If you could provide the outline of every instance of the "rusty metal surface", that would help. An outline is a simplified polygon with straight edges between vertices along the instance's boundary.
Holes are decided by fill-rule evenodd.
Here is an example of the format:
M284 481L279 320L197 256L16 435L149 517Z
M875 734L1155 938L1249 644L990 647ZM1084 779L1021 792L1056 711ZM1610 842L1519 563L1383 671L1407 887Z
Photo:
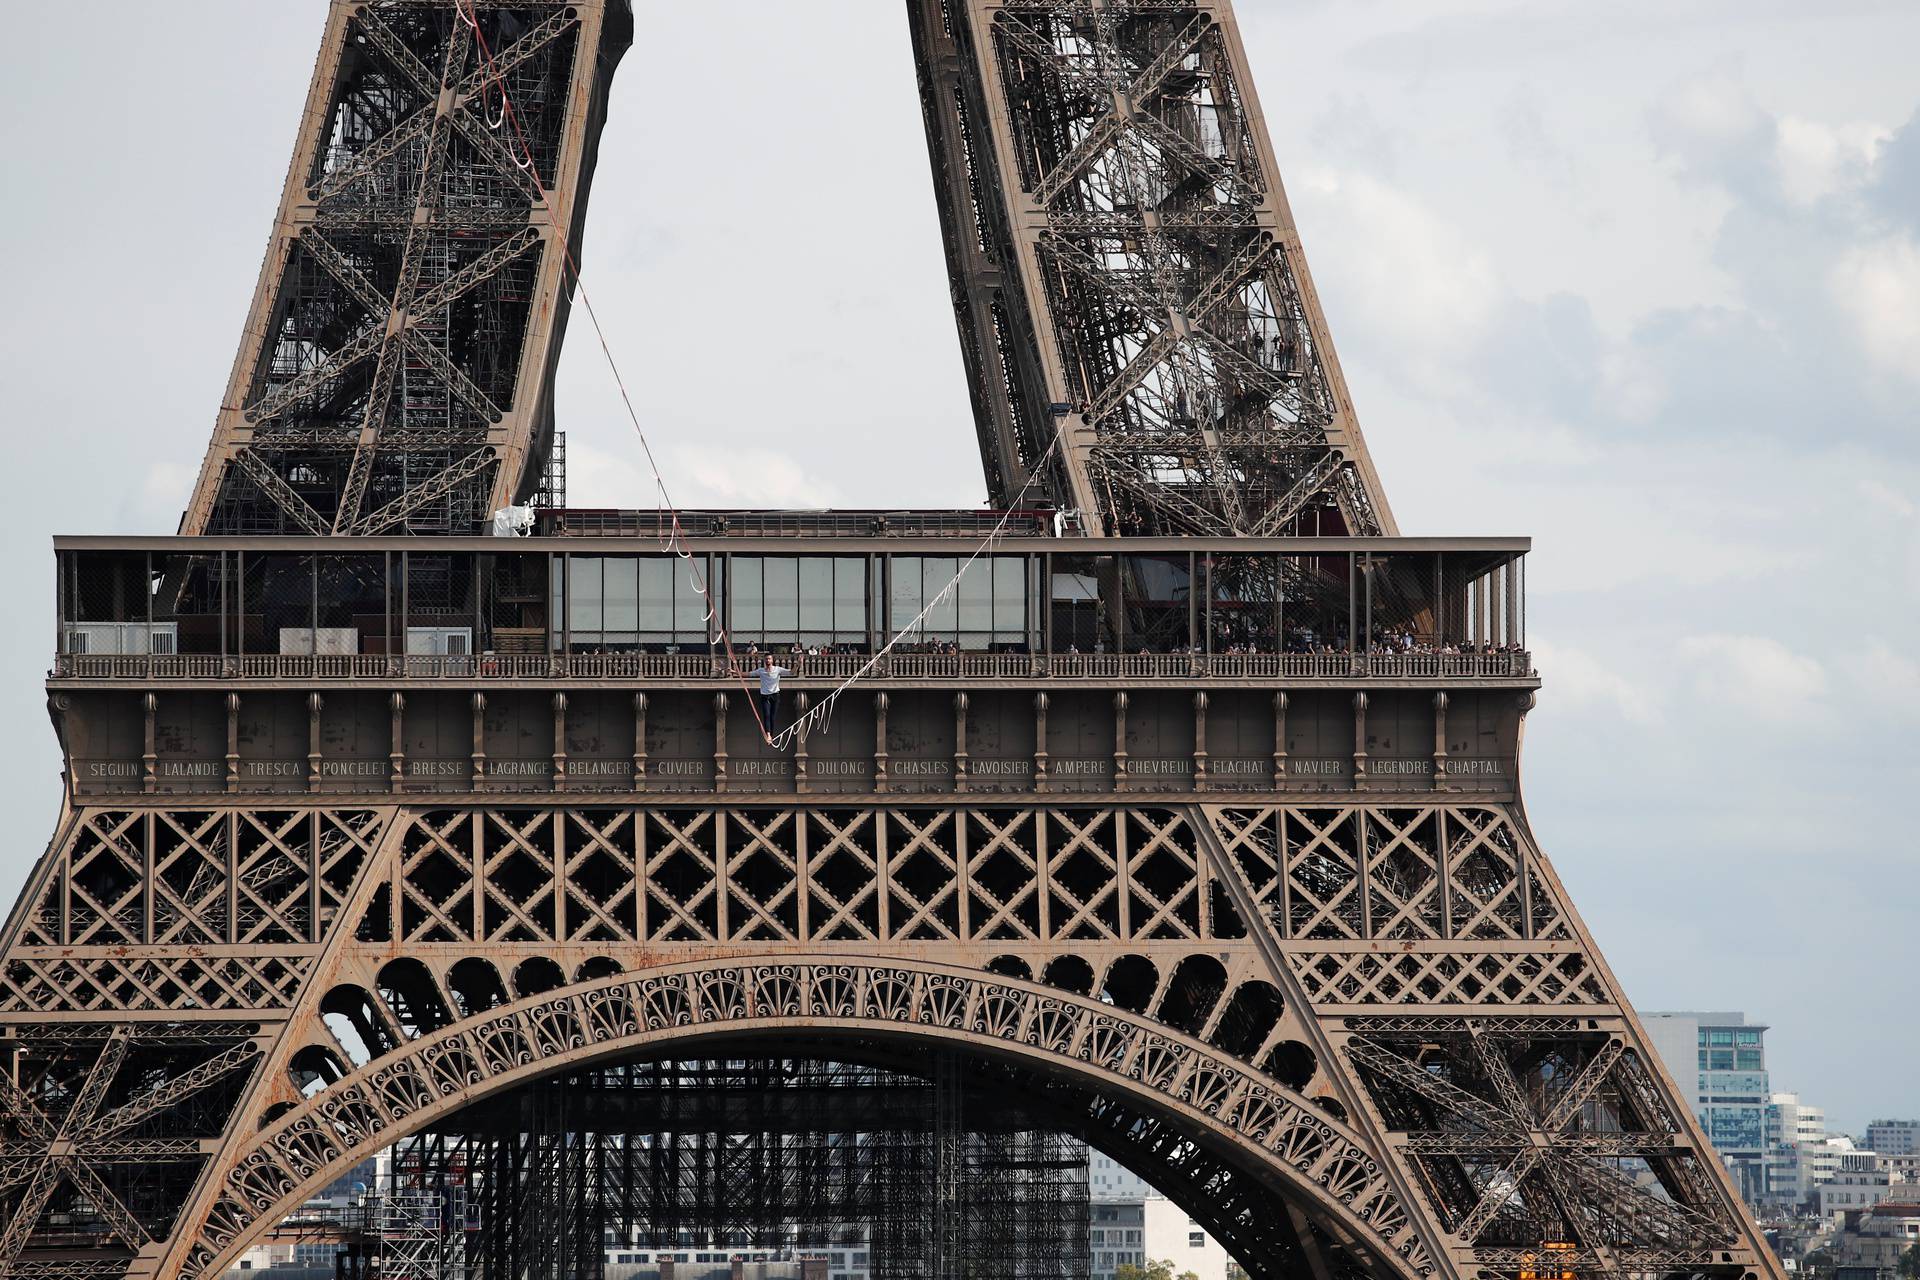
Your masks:
M1010 797L923 804L856 799L798 809L775 801L406 805L340 796L328 804L92 807L76 810L12 918L0 980L0 1021L20 1044L26 1079L78 1082L63 1116L10 1094L11 1154L28 1184L135 1189L113 1138L143 1116L212 1128L143 1148L152 1168L181 1170L161 1211L104 1220L95 1248L121 1243L126 1274L210 1274L342 1168L439 1116L562 1064L684 1048L743 1033L900 1039L1019 1059L1202 1133L1230 1176L1271 1181L1358 1266L1407 1277L1510 1266L1530 1233L1554 1230L1581 1242L1583 1266L1621 1274L1765 1266L1730 1193L1548 865L1509 805L1463 801L1165 805ZM168 1077L98 1115L122 1059L146 1054ZM1540 1194L1505 1200L1449 1171L1491 1161ZM1646 1168L1659 1193L1618 1173L1625 1163ZM1430 1075L1437 1053L1469 1065ZM184 1108L218 1088L219 1108Z
M493 510L533 492L553 437L551 382L570 304L568 259L582 227L611 76L632 35L626 0L467 0L463 5L333 0L283 200L239 354L182 532L365 535L387 532L472 533ZM495 73L508 84L518 118L504 119Z
M1281 185L1231 6L1222 0L910 0L922 98L961 337L990 494L1005 504L1038 468L1054 505L1076 512L1087 534L1394 533L1395 524L1357 423Z
M699 1053L755 1035L966 1054L1113 1120L1105 1143L1134 1164L1211 1195L1218 1226L1265 1275L1480 1280L1537 1272L1545 1249L1584 1276L1780 1277L1780 1272L1525 821L1516 777L1521 725L1536 679L1524 652L1387 668L1166 654L1093 660L977 654L901 668L790 759L761 749L702 663L568 654L435 669L160 655L55 668L52 696L71 783L60 823L0 936L0 1278L214 1277L335 1173L400 1137L553 1069L646 1053ZM1003 503L1061 438L1046 492L1085 535L1150 535L1135 550L1523 554L1526 541L1319 537L1393 534L1283 199L1230 7L1212 0L910 0L909 10L984 463ZM452 0L336 0L248 332L184 529L207 539L62 539L63 552L498 551L461 533L538 478L565 303L558 239L580 223L608 77L630 34L624 2L478 4L488 42L547 98L551 201L532 190L490 125L470 31ZM768 518L710 527L698 551L901 548L871 517ZM515 551L642 550L645 520L601 512ZM916 524L928 540L980 527L979 515ZM697 792L667 786L668 760L698 768ZM1084 538L1031 538L1036 551L1085 551ZM1468 792L1476 760L1507 772ZM864 763L829 787L824 761Z

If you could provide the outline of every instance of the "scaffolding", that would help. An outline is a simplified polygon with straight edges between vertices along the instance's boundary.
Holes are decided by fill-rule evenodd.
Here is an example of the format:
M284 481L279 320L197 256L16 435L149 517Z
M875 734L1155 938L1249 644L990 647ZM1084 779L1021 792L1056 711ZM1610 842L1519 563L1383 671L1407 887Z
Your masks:
M796 1275L826 1248L865 1249L871 1280L984 1277L996 1280L1086 1280L1088 1261L1087 1159L1084 1145L1011 1108L961 1060L942 1056L921 1076L869 1065L779 1058L624 1064L553 1077L477 1105L390 1151L377 1184L378 1240L356 1245L342 1272L391 1280L605 1280L609 1253L666 1250L741 1251L789 1260Z
M567 506L567 437L565 431L555 431L539 485L529 504L538 510L564 511Z

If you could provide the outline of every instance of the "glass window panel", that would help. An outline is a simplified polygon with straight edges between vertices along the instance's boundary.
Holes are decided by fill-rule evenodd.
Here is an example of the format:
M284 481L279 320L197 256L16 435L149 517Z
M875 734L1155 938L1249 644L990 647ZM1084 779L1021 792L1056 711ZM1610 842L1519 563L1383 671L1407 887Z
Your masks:
M926 557L923 561L923 594L929 601L939 595L958 573L959 561L953 557ZM958 614L957 594L950 592L933 607L929 614L927 629L930 635L948 639L956 629Z
M575 556L570 559L569 624L573 632L597 635L602 629L603 609L603 563L600 558Z
M677 559L650 557L638 561L639 588L637 629L654 638L672 630L674 580L678 566Z
M800 615L800 629L808 634L831 633L833 629L833 606L834 566L832 560L819 557L798 560Z
M1111 591L1114 561L1112 557L1054 555L1050 579L1052 599L1051 620L1053 644L1058 652L1092 652L1113 643L1111 618L1102 600L1103 583Z
M609 639L618 636L630 636L637 628L638 614L636 584L636 561L630 558L603 558L601 562L603 579L603 615L602 628Z
M791 557L771 558L764 560L764 590L765 630L771 636L790 636L799 630L799 561Z
M696 583L696 572L706 572L711 562L705 557L700 557L698 563L676 559L672 562L674 566L674 628L681 642L703 642L707 634L705 620L707 608L706 603Z
M986 559L976 559L966 567L958 589L957 613L959 630L968 633L990 633L994 628L992 562ZM963 647L974 648L983 646L964 644Z
M998 557L992 561L993 569L996 622L997 629L1025 630L1030 562L1026 557Z
M866 613L866 563L865 559L841 557L834 561L835 594L834 601L834 627L843 643L863 639L867 628Z
M923 607L922 585L923 567L920 557L898 556L891 559L891 631L898 633L908 626Z
M763 627L763 563L760 557L734 557L731 562L732 583L731 614L733 628L744 637L757 638Z

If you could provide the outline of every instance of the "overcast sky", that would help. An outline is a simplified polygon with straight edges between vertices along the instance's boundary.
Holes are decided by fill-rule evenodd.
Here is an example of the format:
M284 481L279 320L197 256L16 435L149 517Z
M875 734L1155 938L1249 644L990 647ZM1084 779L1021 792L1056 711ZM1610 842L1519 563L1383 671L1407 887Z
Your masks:
M1920 1021L1912 1017L1920 879L1913 833L1920 712L1920 76L1920 6L1909 0L1242 0L1241 19L1280 161L1365 431L1404 532L1533 536L1532 625L1547 682L1526 743L1529 817L1640 1008L1731 1008L1768 1022L1772 1076L1856 1131L1876 1115L1920 1115ZM717 0L658 7L642 1L641 36L617 83L586 251L586 281L683 505L973 505L984 495L944 276L903 8L896 0ZM0 896L10 901L53 826L58 762L36 681L53 635L50 534L172 532L214 419L277 200L324 16L320 0L194 0L186 8L110 0L89 8L82 41L65 6L12 6L0 66L10 179L0 218L11 302L0 315L11 463L2 704L15 727L0 756L0 802L20 817L0 855ZM633 440L598 350L577 326L559 386L576 504L648 503Z

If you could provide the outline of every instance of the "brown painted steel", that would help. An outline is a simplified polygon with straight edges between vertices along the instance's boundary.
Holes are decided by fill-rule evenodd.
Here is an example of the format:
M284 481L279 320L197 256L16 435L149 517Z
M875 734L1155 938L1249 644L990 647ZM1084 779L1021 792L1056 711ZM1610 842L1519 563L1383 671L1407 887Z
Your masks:
M767 750L707 657L487 654L434 666L225 653L62 656L48 687L69 781L60 824L0 935L0 1275L65 1280L211 1278L350 1162L524 1079L621 1055L706 1051L770 1032L825 1049L852 1039L987 1058L1142 1118L1114 1141L1157 1169L1195 1152L1242 1219L1226 1225L1302 1274L1476 1280L1533 1273L1779 1279L1781 1273L1525 822L1516 767L1535 680L1528 655L909 655L790 756ZM908 5L983 454L996 497L1011 498L1059 432L1066 446L1046 496L1080 512L1082 534L1139 534L1132 551L1256 550L1360 560L1390 552L1487 553L1506 587L1462 595L1477 635L1522 638L1512 563L1525 541L1320 537L1394 533L1299 251L1230 7L1212 0L914 0ZM60 540L61 553L170 553L497 552L493 541L338 535L461 533L532 484L550 427L549 378L565 315L558 237L578 232L609 75L630 34L622 1L480 3L476 37L451 3L336 0L246 339L186 523L187 540ZM697 551L900 551L889 513L713 513ZM504 151L473 48L483 38L542 106L555 197L543 203ZM571 513L515 552L617 552L651 544L644 513ZM980 513L905 513L925 536L978 537ZM1028 538L1029 551L1085 551L1079 539ZM791 695L817 697L839 673L814 672ZM1346 577L1347 622L1372 613ZM501 357L490 373L461 365L478 348Z
M957 314L991 494L1005 505L1058 438L1049 499L1078 513L1086 533L1269 535L1288 532L1394 533L1396 527L1357 423L1288 208L1231 6L1220 0L912 0L911 13Z
M425 6L401 0L333 0L285 191L242 342L182 533L472 533L492 511L532 494L553 438L552 383L570 305L568 253L577 255L611 76L632 35L628 0L477 0ZM509 84L517 115L505 117L493 72Z

